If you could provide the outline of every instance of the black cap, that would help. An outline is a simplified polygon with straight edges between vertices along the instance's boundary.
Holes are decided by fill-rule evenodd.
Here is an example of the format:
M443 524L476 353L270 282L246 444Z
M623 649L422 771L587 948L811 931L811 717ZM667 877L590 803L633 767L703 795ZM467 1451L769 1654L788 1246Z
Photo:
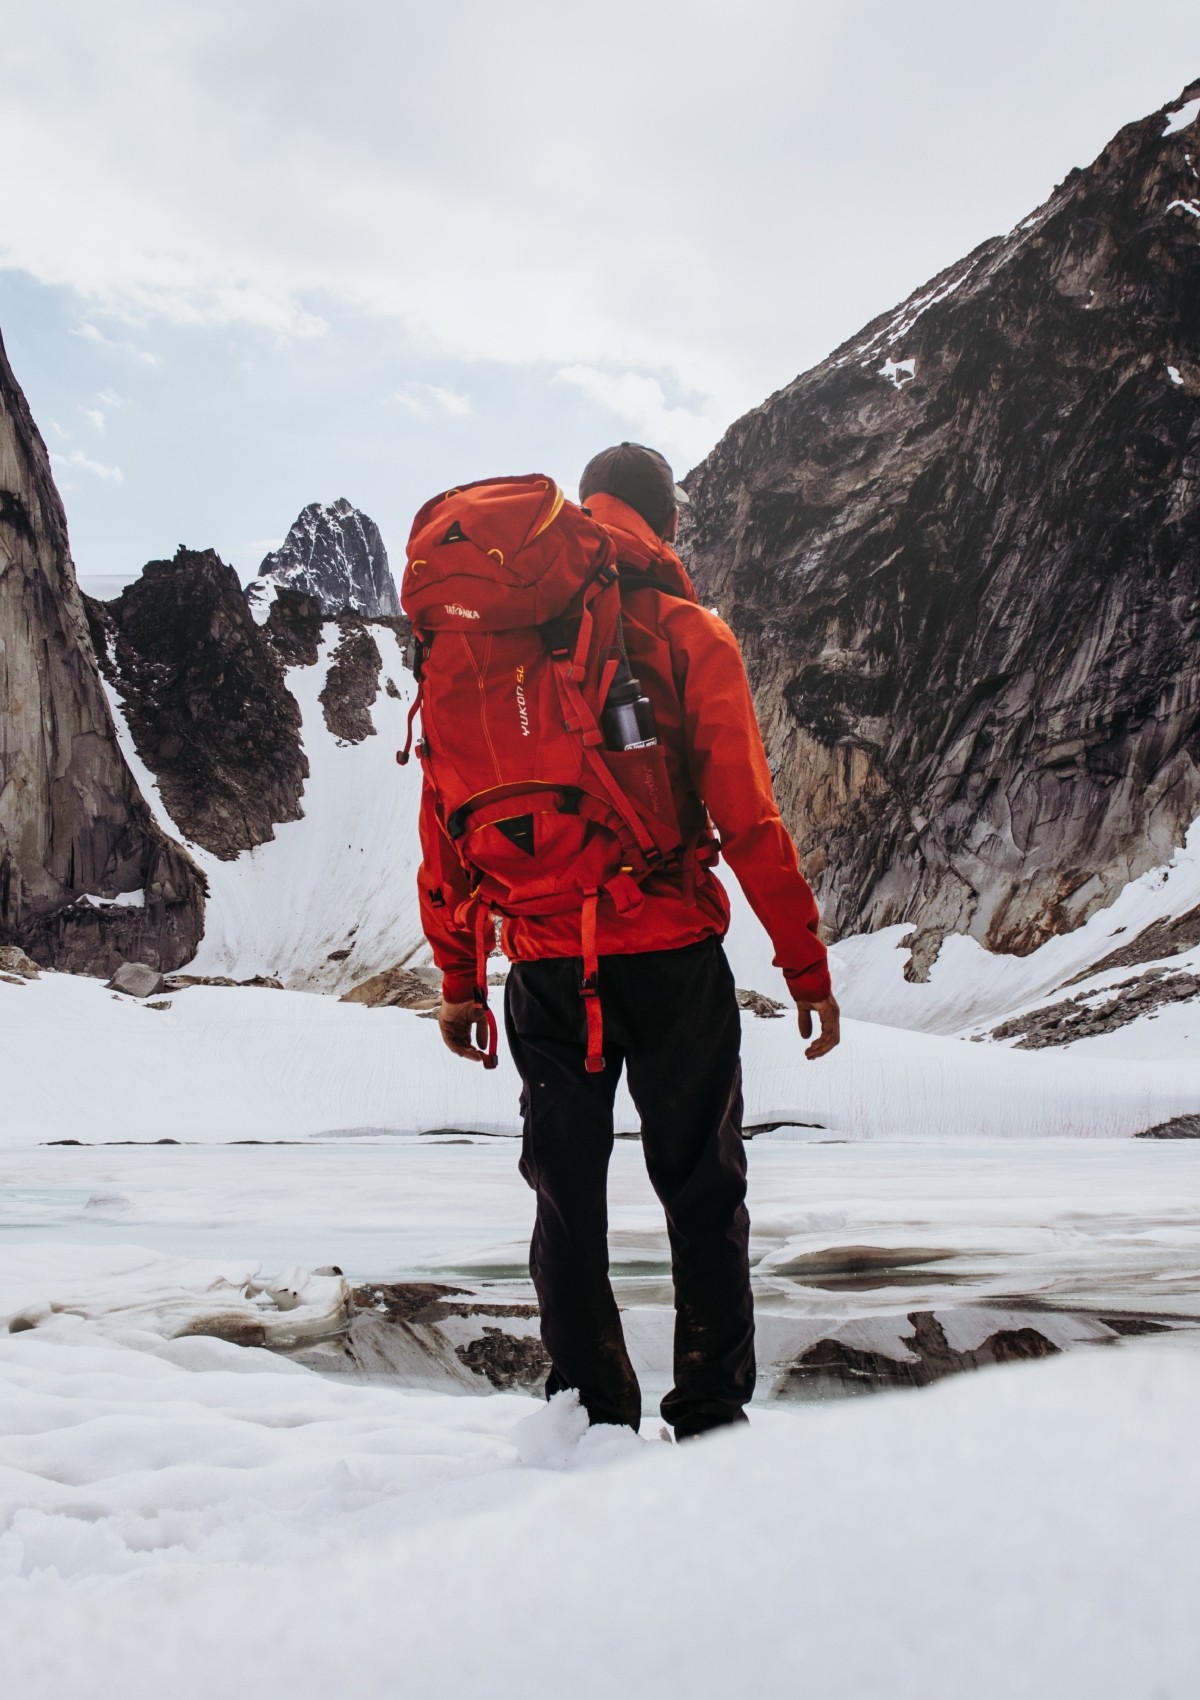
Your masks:
M594 455L585 468L580 481L579 498L582 504L595 493L610 494L627 503L659 534L663 531L680 502L688 498L676 488L671 466L662 455L640 444L625 442Z

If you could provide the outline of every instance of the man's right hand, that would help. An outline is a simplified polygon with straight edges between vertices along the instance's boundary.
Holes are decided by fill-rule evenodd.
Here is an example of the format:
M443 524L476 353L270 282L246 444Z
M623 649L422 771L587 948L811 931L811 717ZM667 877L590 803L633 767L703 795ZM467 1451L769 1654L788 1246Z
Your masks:
M488 1027L484 1009L472 1000L456 1003L443 1001L438 1012L439 1027L445 1044L455 1055L470 1061L485 1062L488 1042ZM475 1043L471 1043L472 1035Z
M835 1048L840 1041L840 1011L836 1000L831 993L827 998L811 1002L803 1001L798 1003L800 1032L803 1038L808 1039L812 1036L812 1015L816 1015L820 1024L820 1035L806 1048L805 1055L808 1060L816 1060Z

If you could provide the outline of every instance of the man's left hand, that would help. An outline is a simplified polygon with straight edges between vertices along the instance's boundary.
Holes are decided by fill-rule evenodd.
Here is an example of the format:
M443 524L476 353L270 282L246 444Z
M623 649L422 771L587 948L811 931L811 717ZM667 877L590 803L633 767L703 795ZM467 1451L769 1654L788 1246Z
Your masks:
M830 1052L840 1041L840 1009L832 993L823 999L798 1003L800 1033L805 1040L811 1038L813 1029L813 1014L817 1016L820 1026L819 1036L805 1050L807 1060L816 1060Z

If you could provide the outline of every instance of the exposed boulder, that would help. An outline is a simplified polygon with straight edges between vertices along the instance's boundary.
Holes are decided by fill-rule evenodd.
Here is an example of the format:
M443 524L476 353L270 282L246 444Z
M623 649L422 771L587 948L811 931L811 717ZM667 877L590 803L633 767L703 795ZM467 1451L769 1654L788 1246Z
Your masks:
M233 569L224 565L214 551L191 551L181 546L172 561L151 561L114 602L89 605L108 675L119 695L138 754L155 776L171 819L186 837L225 860L274 837L274 824L302 817L301 796L310 769L300 738L301 710L287 689L276 637L290 655L316 657L312 608L293 598L264 630L253 619Z
M987 241L736 424L686 483L691 499L683 545L703 602L716 603L741 639L780 802L834 939L907 920L916 928L910 978L925 978L947 931L967 932L993 951L1026 954L1111 902L1126 882L1169 860L1200 804L1200 120L1178 128L1167 120L1200 85L1169 108L1123 129L1088 170L1075 172L1008 236Z
M65 516L51 473L48 454L0 343L0 701L0 941L17 945L39 964L108 976L127 959L170 969L190 959L203 930L204 881L186 852L159 830L120 752L69 551Z
M374 522L344 498L327 505L313 502L300 513L280 548L268 554L260 565L258 577L246 587L246 595L257 616L265 617L278 588L284 587L316 597L327 617L349 610L369 618L400 615L399 599L380 532Z
M440 1004L440 974L434 969L428 978L424 973L404 967L397 966L375 975L357 985L343 995L340 1001L363 1004L371 1008L394 1007L422 1010L437 1008Z
M141 963L128 962L122 965L108 982L108 989L137 998L153 997L165 989L166 982L161 974Z
M14 975L24 979L40 979L40 969L17 945L0 945L0 971L8 975Z

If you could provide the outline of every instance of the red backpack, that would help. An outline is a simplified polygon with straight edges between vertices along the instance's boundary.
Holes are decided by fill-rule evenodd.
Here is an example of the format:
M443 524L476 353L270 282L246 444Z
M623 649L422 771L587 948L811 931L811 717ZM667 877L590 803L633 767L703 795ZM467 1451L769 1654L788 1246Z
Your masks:
M496 1021L487 1005L486 962L495 942L493 916L541 916L578 910L590 1073L604 1069L597 977L596 908L602 892L623 916L643 905L639 883L682 848L662 746L612 751L604 748L600 711L621 663L620 596L615 545L607 532L564 496L551 479L534 475L481 481L440 495L424 505L414 520L400 599L414 629L418 694L409 715L409 741L397 760L408 761L414 714L421 708L423 734L416 748L434 792L442 835L440 853L455 854L468 875L470 898L455 914L456 925L475 931L478 1000L486 1013L489 1035L488 1066L496 1066Z

